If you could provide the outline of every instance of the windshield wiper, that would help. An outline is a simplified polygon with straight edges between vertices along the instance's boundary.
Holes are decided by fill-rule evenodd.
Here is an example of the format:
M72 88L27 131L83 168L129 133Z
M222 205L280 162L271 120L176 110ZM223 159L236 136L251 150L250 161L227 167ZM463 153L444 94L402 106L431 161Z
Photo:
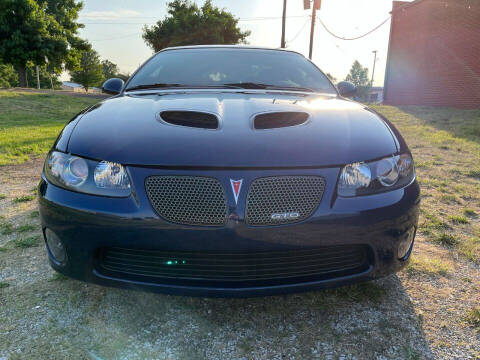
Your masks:
M144 84L131 87L126 89L126 91L146 89L167 88L165 89L172 88L188 88L193 89L212 88L216 88L239 89L243 89L243 87L228 84L208 85L196 85L169 83L157 83L153 84Z
M146 89L165 88L177 87L181 87L183 85L178 84L164 83L157 83L153 84L146 84L138 85L131 87L127 88L126 91L137 90Z
M260 89L283 90L291 90L298 91L315 92L312 89L303 87L287 86L279 86L260 83L250 82L245 82L241 83L233 83L210 85L195 85L172 83L166 83L144 84L138 85L131 87L127 88L126 91L138 90L147 89L155 89L162 88L166 89L171 88L187 88L194 89L211 88L216 89L214 88L222 89L220 88L235 89Z
M243 82L239 83L230 83L224 84L228 86L233 86L244 89L265 89L269 87L270 85L260 83L250 82Z
M314 90L309 88L304 87L288 86L279 86L267 84L251 82L245 82L241 83L232 83L224 84L230 86L234 86L245 89L261 89L282 90L294 90L299 91L314 92Z

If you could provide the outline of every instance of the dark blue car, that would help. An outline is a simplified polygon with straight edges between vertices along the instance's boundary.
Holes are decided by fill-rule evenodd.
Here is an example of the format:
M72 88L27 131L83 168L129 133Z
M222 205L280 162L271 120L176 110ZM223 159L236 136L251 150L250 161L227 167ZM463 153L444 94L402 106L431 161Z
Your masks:
M387 276L405 266L411 253L418 220L419 191L412 156L403 138L390 122L364 105L348 100L356 92L353 84L342 82L336 88L315 65L298 53L281 50L228 46L192 46L166 49L156 54L137 70L125 84L119 79L110 79L103 86L104 91L115 95L83 111L66 125L47 157L39 190L41 220L50 262L54 269L70 277L105 285L145 289L176 294L210 296L244 296L267 295L335 286Z

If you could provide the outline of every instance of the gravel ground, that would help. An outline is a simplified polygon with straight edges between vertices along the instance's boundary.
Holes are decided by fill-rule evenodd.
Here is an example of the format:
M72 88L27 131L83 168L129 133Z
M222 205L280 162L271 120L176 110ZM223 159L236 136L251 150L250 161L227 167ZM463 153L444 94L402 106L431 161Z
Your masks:
M106 288L71 280L55 274L48 265L41 240L35 200L28 200L38 182L42 161L38 159L21 165L0 167L0 193L7 196L0 200L1 225L0 240L0 359L179 359L301 359L480 359L480 332L464 319L469 310L480 305L480 266L460 257L454 252L418 237L414 253L415 262L404 272L373 282L332 290L282 296L248 299L212 299L168 296L121 289ZM429 268L427 258L441 261L442 269Z

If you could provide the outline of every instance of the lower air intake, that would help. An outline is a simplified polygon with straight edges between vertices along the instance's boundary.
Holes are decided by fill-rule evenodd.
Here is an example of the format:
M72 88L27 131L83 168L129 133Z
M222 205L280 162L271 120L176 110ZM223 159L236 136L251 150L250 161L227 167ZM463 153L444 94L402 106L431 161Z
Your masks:
M117 248L108 248L100 250L98 270L106 275L120 278L149 281L160 283L171 283L203 286L207 281L209 286L230 286L234 287L259 286L263 284L283 284L326 279L357 274L368 269L371 264L368 247L363 245L351 245L347 246L334 246L309 249L268 252L235 253L179 252L137 249Z

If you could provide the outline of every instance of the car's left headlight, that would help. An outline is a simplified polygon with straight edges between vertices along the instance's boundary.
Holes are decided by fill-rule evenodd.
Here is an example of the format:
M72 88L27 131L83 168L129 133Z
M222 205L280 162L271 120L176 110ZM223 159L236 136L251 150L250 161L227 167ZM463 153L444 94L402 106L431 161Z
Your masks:
M367 195L396 189L406 186L414 180L415 176L415 172L413 160L410 154L404 152L404 154L387 157L377 161L352 163L347 165L342 169L338 183L337 190L338 196L349 197L363 195Z
M111 162L103 161L99 162L56 151L53 151L48 154L44 168L45 175L50 182L57 186L71 190L90 194L117 197L124 197L130 195L131 191L131 186L129 177L126 168L120 164Z

